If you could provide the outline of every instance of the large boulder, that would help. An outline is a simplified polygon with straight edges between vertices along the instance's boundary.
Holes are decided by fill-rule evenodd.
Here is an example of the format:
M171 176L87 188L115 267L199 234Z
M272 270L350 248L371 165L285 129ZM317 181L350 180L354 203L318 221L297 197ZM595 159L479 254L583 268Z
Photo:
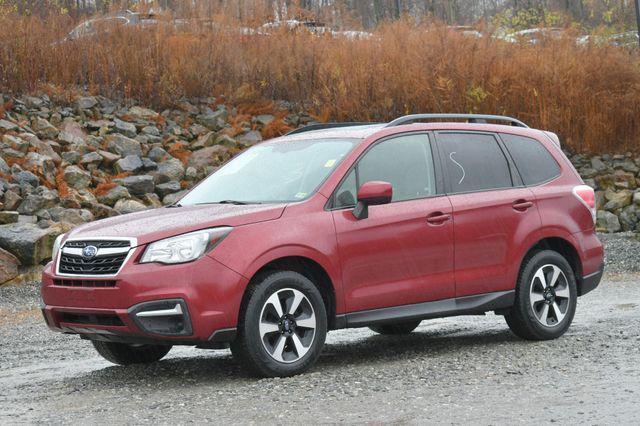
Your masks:
M155 189L155 185L153 177L149 175L141 175L137 176L131 176L119 179L114 180L114 183L121 185L127 188L131 194L137 196L141 196L148 193L153 193Z
M54 126L47 120L40 117L38 117L33 120L31 124L33 129L39 137L47 139L54 139L58 136L59 130Z
M625 207L631 204L633 193L629 190L623 190L618 192L608 189L605 193L606 204L604 205L604 209L608 211L614 211Z
M76 225L79 225L85 223L90 222L94 220L94 216L89 210L85 209L76 209L59 207L55 207L48 210L48 212L52 220L56 222L64 222Z
M24 167L30 170L37 170L44 178L47 182L51 184L55 184L56 167L55 163L51 157L34 152L29 152L25 159Z
M126 115L132 117L133 119L146 121L155 120L159 117L158 113L152 110L138 106L132 106L128 111Z
M118 201L122 199L127 199L131 198L131 195L127 189L123 186L115 186L107 191L106 193L97 196L97 200L101 203L113 207L116 203Z
M117 173L127 173L125 172L133 173L137 173L143 169L143 163L141 158L137 155L128 155L123 158L116 161L114 167Z
M19 170L19 171L12 173L13 182L19 184L19 185L26 184L30 185L35 188L39 185L39 179L36 175L29 171Z
M65 169L63 176L64 181L70 186L76 189L82 189L87 187L91 184L92 180L91 175L87 172L83 170L76 166L70 166Z
M56 192L47 189L43 187L38 187L43 189L39 191L37 189L35 192L28 195L22 202L18 208L18 213L26 215L32 215L39 211L39 210L51 208L58 204L59 198Z
M15 124L9 121L2 119L0 119L0 129L11 131L15 131L19 129L19 127Z
M62 160L62 159L56 150L60 150L60 145L53 141L41 141L36 135L28 133L23 133L19 135L24 139L28 141L30 145L34 148L36 152L52 159L54 163L59 164Z
M17 257L22 264L26 266L36 265L43 261L51 258L51 252L54 240L61 233L66 231L59 226L54 226L43 229L32 223L17 223L19 224L0 225L0 247Z
M140 142L120 134L108 135L107 140L108 148L110 152L117 154L122 157L129 155L133 155L142 156L142 151Z
M130 138L134 138L137 134L137 131L135 125L131 123L117 119L114 119L115 124L114 131Z
M5 192L2 202L5 210L16 210L21 203L23 199L20 195L13 191L11 190Z
M126 214L146 210L147 208L146 206L138 201L134 200L130 200L122 199L116 203L114 208L117 212L121 214Z
M162 200L166 196L178 192L182 190L180 182L176 181L171 181L157 185L156 186L156 192Z
M170 205L174 204L187 194L188 190L183 190L178 192L170 194L165 196L162 201L163 205Z
M599 231L603 231L611 233L613 232L617 232L621 230L621 225L618 216L608 211L600 210L597 213L597 218L596 227Z
M90 109L94 107L98 104L98 102L95 97L80 97L76 102L76 107L80 110L85 110Z
M14 256L10 253L0 248L0 285L9 281L18 276L18 268L20 265L20 261Z
M640 207L634 204L633 204L622 209L618 216L619 221L621 225L623 231L632 231L636 229L638 224L640 221Z
M262 136L260 132L253 130L237 137L237 142L241 144L241 145L245 147L249 147L258 143L262 141Z
M209 111L208 113L201 115L197 117L197 121L202 125L211 130L217 130L224 126L226 120L228 115L227 109L219 109L215 111Z
M165 183L171 181L178 181L182 180L184 176L185 170L184 166L181 161L175 158L170 158L170 159L161 163L157 164L157 170L153 174L155 178L157 183Z
M19 219L19 213L16 211L0 211L0 225L15 223L17 223Z

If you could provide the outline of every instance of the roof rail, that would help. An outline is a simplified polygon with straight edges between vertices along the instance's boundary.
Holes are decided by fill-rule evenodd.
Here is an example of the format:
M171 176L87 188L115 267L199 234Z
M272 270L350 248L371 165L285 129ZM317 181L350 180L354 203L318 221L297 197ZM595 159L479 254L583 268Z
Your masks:
M495 115L467 114L414 114L400 117L388 123L385 127L392 127L410 123L421 120L432 120L455 119L464 119L471 123L485 123L489 120L494 121L501 121L510 123L510 125L527 128L530 127L523 122L511 117Z
M327 129L346 127L359 126L372 125L378 123L362 122L346 122L340 123L334 122L332 123L323 123L313 124L298 128L291 131L286 135L291 135L298 134L311 131Z

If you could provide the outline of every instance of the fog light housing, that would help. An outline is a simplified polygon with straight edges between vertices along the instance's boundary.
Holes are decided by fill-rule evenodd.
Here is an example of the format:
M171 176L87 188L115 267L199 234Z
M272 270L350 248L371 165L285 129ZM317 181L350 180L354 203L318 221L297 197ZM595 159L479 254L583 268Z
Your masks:
M184 300L180 299L168 299L158 301L144 302L136 305L129 309L128 313L130 317L141 330L146 333L167 336L188 336L192 334L192 328L187 306Z

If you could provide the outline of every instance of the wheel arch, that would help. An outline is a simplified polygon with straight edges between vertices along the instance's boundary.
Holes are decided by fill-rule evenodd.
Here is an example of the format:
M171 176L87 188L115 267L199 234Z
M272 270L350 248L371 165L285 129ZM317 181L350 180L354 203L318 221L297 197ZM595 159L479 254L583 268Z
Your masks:
M559 236L547 236L536 242L525 254L521 260L520 267L520 271L527 260L536 253L543 250L552 250L558 253L564 257L572 268L578 287L578 295L581 295L581 285L583 274L583 268L581 259L577 249L573 243L567 239Z
M321 293L325 305L327 316L327 323L329 329L335 328L337 308L338 304L334 282L324 266L317 261L309 257L300 255L291 255L271 259L260 267L251 275L249 283L244 292L241 304L241 311L248 301L248 295L250 287L255 284L260 277L271 271L291 271L299 273L312 281Z

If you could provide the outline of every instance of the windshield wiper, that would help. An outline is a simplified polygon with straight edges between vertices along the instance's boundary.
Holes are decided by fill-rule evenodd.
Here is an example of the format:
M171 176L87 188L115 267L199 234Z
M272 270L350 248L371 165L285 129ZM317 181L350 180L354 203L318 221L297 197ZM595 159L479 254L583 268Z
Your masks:
M176 203L166 206L168 208L178 208L183 206L179 203Z
M261 204L260 202L253 202L234 200L223 200L219 201L202 203L198 203L198 205L211 204L225 204L240 205Z

